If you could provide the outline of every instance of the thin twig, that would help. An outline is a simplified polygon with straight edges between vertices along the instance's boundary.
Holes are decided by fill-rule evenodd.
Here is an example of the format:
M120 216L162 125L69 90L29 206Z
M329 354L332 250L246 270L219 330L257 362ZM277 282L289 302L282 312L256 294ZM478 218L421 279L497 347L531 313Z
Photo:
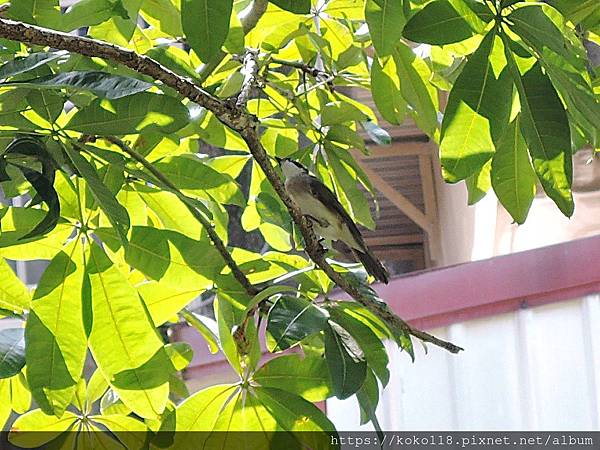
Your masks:
M195 219L199 221L207 231L208 235L236 279L250 295L256 295L259 291L248 279L233 259L225 244L218 235L210 222L206 219L202 213L188 203L183 202ZM120 139L113 136L106 136L102 138L117 146L124 152L143 165L157 180L177 193L179 197L187 198L166 176L144 157Z
M270 60L273 63L298 69L307 74L315 78L319 79L323 79L334 78L334 75L310 65L299 61L292 61L284 60L272 57Z
M142 74L147 75L174 89L183 96L211 111L224 124L240 134L248 146L252 155L287 208L294 221L299 227L304 238L307 253L326 275L353 298L394 328L401 330L423 340L455 353L462 349L453 344L440 340L426 333L413 329L401 319L383 305L364 295L344 277L330 266L325 259L325 253L309 223L293 200L289 196L280 177L274 169L260 140L257 127L258 119L242 109L214 97L189 80L179 76L152 59L115 45L96 40L55 31L0 18L0 37L26 43L52 47L56 49L65 50L87 56L104 58L124 65Z

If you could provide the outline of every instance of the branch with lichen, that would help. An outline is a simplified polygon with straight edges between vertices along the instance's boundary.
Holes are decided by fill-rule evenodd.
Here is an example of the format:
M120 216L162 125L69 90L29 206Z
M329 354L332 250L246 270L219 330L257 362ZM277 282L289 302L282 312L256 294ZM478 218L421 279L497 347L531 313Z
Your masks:
M439 339L427 333L414 329L391 311L383 304L364 294L353 284L330 266L326 260L324 250L321 246L309 222L302 214L297 204L291 199L260 141L257 118L248 113L246 109L221 100L204 91L201 87L167 69L151 58L118 46L89 38L72 35L0 18L0 37L33 45L40 45L68 51L91 57L98 57L122 64L139 73L148 76L175 90L184 97L208 109L224 124L239 133L246 143L255 161L261 168L276 192L286 206L293 220L299 227L304 238L306 251L310 257L328 277L353 298L393 328L455 353L462 349L458 346Z
M249 48L246 53L243 63L242 73L244 76L241 89L236 102L236 107L241 108L245 108L253 89L257 84L258 73L259 69L258 59L258 51Z

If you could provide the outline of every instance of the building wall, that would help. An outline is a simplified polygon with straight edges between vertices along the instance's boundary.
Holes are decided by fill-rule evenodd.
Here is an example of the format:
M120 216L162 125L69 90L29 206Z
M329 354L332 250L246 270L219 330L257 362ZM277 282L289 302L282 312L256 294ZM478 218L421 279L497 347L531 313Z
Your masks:
M478 203L470 207L467 203L467 192L464 182L452 185L444 183L439 172L436 177L436 188L438 197L440 254L435 262L435 266L445 266L528 250L600 234L600 165L596 161L589 163L590 152L582 151L577 153L574 159L574 172L573 187L575 206L575 212L571 218L565 217L551 200L541 192L534 200L525 223L521 225L515 224L510 216L498 201L492 190Z
M455 324L431 331L436 335L447 338L466 348L458 355L453 355L432 346L426 356L418 344L416 360L413 364L409 356L390 345L391 377L388 387L384 390L377 413L382 428L389 430L596 430L600 429L600 295L596 294L576 299ZM356 401L331 399L327 403L328 415L340 430L360 430Z

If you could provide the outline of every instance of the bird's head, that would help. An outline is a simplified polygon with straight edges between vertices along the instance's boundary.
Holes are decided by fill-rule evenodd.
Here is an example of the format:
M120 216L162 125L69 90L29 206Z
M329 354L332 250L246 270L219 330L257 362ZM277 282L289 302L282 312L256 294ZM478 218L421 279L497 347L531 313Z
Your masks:
M282 170L283 174L286 179L292 178L292 177L304 174L308 174L308 170L302 165L296 161L286 158L282 158L276 157L276 158Z

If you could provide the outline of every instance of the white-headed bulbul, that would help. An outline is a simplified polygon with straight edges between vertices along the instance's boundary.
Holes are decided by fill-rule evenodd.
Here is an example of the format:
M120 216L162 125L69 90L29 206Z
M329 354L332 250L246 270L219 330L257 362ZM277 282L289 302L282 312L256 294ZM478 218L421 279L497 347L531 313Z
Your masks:
M376 258L367 246L357 226L331 190L317 178L311 175L304 166L294 160L277 158L285 178L285 186L289 195L298 205L302 213L312 221L315 232L323 238L343 242L352 250L355 256L364 266L368 273L384 283L388 283L389 275L382 263Z

